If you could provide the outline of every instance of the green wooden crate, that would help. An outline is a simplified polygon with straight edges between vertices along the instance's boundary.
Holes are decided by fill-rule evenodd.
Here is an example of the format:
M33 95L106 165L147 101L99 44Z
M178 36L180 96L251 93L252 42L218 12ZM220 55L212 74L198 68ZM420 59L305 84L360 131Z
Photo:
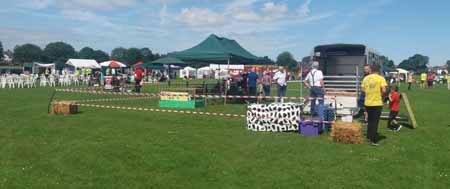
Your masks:
M194 109L197 107L203 107L205 106L205 102L204 100L200 100L182 101L174 101L160 100L159 102L159 106L165 108L169 108L186 109Z

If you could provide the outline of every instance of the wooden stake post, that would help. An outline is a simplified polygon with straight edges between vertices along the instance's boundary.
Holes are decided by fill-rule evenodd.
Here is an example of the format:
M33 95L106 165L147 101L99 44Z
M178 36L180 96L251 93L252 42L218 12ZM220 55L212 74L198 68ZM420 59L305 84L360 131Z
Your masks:
M415 118L415 116L406 93L402 93L402 96L405 104L407 108L407 110L409 114L409 116L411 120L413 128L417 128L417 122Z

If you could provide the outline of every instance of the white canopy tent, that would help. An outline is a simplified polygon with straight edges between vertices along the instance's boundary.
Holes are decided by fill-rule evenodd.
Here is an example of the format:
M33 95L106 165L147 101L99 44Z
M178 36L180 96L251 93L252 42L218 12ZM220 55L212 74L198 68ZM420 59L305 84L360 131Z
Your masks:
M390 72L391 75L396 78L400 78L400 81L403 82L407 81L408 77L410 73L410 72L404 69L398 68L397 67L396 71L392 72Z
M56 71L56 64L54 63L47 64L35 62L33 62L32 73L35 73L36 71L36 69L43 68L48 68L46 69L50 68L51 69L51 73L55 73Z
M228 79L230 76L239 74L240 73L244 71L245 67L244 65L230 65L210 64L210 68L214 71L214 75L215 79Z
M37 67L49 68L54 67L55 67L55 64L53 63L49 64L45 64L34 62L33 65Z
M87 68L96 69L101 68L99 64L98 64L96 60L84 59L70 59L65 63L67 64L75 67L76 68Z
M199 68L197 71L197 78L199 79L203 79L207 78L212 74L213 70L209 67L201 67L203 68Z
M188 78L197 76L196 75L196 71L197 73L196 69L188 66L188 67L183 68L185 69L180 70L180 78L184 78L184 77Z

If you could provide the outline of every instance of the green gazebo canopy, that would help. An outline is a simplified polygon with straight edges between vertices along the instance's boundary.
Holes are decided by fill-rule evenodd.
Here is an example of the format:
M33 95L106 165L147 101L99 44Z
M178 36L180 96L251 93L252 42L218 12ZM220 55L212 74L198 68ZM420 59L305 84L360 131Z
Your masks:
M170 57L174 57L180 59L184 61L196 63L207 63L230 64L265 64L269 63L268 59L258 57L252 54L246 50L234 40L229 39L217 36L213 34L205 40L199 44L189 49L180 52L176 52L169 54Z
M138 66L135 68L150 69L158 69L160 70L165 69L163 65L161 64L155 64L151 62L149 63L145 63Z
M177 58L171 57L163 57L165 58L161 58L156 60L150 63L155 64L161 64L165 65L163 64L174 65L186 65L187 63Z

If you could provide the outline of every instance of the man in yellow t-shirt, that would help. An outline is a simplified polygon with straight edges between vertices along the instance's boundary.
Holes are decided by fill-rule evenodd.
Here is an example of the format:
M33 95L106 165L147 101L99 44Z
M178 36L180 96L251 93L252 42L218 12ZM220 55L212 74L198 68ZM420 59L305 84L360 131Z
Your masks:
M384 77L380 76L380 65L372 65L371 67L372 73L363 79L361 87L363 92L365 92L365 103L366 109L368 116L368 122L367 137L371 145L378 146L378 129L379 121L381 114L383 106L383 99L382 101L383 96L386 92L387 83Z
M420 77L421 79L420 87L423 88L425 88L426 78L427 78L427 74L425 73L426 72L422 73Z

